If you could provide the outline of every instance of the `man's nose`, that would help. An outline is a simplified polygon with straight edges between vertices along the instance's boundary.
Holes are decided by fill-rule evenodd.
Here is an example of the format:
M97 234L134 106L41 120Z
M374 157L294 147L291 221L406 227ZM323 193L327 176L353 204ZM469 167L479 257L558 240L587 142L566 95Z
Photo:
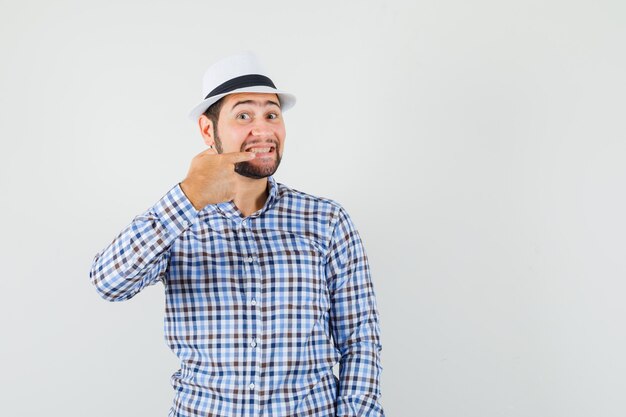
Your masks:
M273 131L269 125L261 123L262 124L257 124L251 128L251 134L254 136L273 136Z

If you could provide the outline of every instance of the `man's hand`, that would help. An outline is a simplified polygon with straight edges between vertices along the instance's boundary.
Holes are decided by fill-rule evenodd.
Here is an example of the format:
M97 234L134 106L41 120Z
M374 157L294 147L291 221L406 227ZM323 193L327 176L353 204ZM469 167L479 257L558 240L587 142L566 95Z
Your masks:
M210 148L195 156L192 160L187 176L180 184L181 188L194 207L198 210L200 210L209 204L215 204L232 200L235 198L236 191L235 187L237 174L234 169L236 163L251 160L255 158L255 154L251 152L238 152L218 154L215 149Z

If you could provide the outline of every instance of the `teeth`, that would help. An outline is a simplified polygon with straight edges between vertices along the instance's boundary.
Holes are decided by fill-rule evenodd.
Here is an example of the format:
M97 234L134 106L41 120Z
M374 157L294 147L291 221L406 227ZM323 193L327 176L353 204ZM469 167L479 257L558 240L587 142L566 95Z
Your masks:
M250 152L259 153L265 153L269 152L271 148L267 147L269 148L252 148L249 150Z

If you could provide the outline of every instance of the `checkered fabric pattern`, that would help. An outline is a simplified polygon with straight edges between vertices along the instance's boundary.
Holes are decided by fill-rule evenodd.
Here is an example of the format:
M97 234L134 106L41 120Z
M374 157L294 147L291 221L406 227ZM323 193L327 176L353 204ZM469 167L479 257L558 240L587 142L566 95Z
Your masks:
M268 179L269 196L263 208L248 217L243 215L232 201L209 205L198 212L177 184L152 207L134 219L109 245L95 256L90 273L91 281L103 299L114 301L128 300L145 287L162 281L166 299L164 326L166 342L181 361L181 368L170 377L176 394L168 416L256 417L335 416L384 417L380 402L381 349L379 319L367 256L355 226L343 207L333 200L310 195L277 183L271 175ZM339 378L333 374L332 367L339 362Z

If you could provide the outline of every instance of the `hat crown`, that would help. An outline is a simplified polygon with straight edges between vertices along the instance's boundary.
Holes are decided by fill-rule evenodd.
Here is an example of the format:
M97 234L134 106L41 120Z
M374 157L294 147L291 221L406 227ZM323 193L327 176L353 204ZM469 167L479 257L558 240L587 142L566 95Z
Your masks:
M238 54L229 56L216 62L206 70L203 79L203 96L207 95L218 86L234 78L245 75L254 74L267 75L266 71L255 54L251 52L245 52Z
M276 94L280 100L281 108L283 112L294 106L296 98L293 94L277 89L273 82L268 75L264 67L254 53L250 51L229 56L216 62L207 69L203 78L203 98L189 113L190 119L196 121L209 107L228 94L247 92L251 93Z

